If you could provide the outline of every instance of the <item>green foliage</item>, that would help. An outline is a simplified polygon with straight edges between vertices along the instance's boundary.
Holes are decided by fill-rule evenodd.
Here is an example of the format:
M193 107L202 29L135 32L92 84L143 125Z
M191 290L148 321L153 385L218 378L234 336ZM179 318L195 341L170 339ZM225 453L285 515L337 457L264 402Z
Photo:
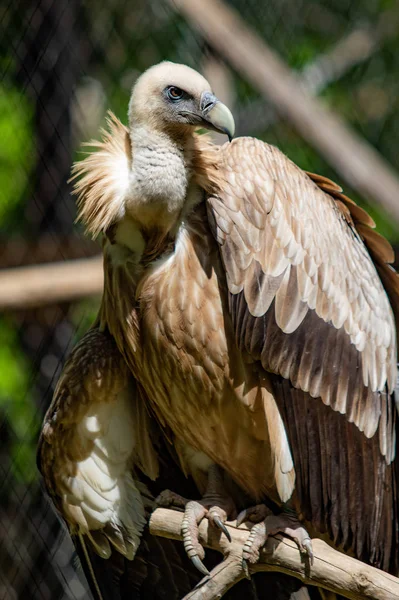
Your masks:
M75 334L73 342L73 347L81 338L93 325L96 319L99 309L100 299L88 298L77 303L72 309L70 315L70 319L75 329Z
M15 211L20 208L25 196L30 176L30 172L34 163L34 149L33 114L31 105L25 96L6 79L0 86L0 219L0 225L4 230L7 226L8 220Z
M18 222L18 228L23 228L24 222L22 218L14 219L15 215L20 211L28 191L34 159L33 107L29 101L11 80L14 66L11 58L5 54L0 61L4 76L0 85L0 225L1 231L7 231L11 223ZM36 478L37 472L35 465L35 448L40 422L37 409L32 398L29 370L30 366L20 347L17 330L12 321L2 317L0 321L0 412L6 416L10 437L10 461L12 474L18 481L29 482Z
M40 422L37 409L31 394L31 381L29 363L21 350L17 333L13 323L4 318L0 320L0 329L2 342L0 346L0 412L6 415L11 434L11 443L10 455L12 471L16 479L28 482L36 478L37 472L35 465L35 448Z

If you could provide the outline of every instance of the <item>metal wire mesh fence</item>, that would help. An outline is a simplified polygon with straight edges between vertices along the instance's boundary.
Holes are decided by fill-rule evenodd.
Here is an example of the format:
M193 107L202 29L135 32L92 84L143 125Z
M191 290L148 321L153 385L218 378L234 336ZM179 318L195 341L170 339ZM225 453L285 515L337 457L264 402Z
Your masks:
M96 135L109 107L124 121L130 90L137 76L150 65L165 59L186 63L203 72L236 115L238 134L255 135L277 145L304 169L319 172L339 180L341 175L295 131L289 119L228 63L172 4L161 0L109 0L100 4L92 0L32 0L28 2L5 1L0 8L0 52L1 68L0 101L0 265L1 269L95 255L99 247L84 238L74 224L75 208L68 180L72 161L78 157L79 143ZM78 599L90 596L74 555L72 543L43 493L35 463L35 449L42 416L49 403L63 360L77 339L93 320L99 302L96 298L4 312L0 316L0 600L27 599ZM399 170L399 81L399 6L387 0L296 1L235 0L227 4L284 59L297 79L298 88L307 89L344 117L365 141L377 149L395 168ZM399 239L397 224L380 206L367 203L381 231L395 244Z

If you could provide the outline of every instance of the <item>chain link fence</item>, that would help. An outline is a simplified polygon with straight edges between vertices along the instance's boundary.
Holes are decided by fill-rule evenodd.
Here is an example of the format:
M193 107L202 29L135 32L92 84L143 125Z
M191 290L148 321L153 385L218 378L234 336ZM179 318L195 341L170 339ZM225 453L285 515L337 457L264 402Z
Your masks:
M15 0L1 3L0 12L0 267L4 269L91 256L99 252L97 245L84 238L74 222L76 211L68 180L72 161L77 159L80 142L96 136L109 108L125 121L130 90L137 76L150 65L165 59L184 63L204 72L220 97L233 108L239 134L254 135L278 146L301 167L340 180L340 175L296 132L288 119L230 66L167 0L108 0L101 4L93 0ZM65 357L94 318L99 302L99 297L32 308L0 312L0 600L76 600L90 596L70 540L44 493L35 464L35 451L41 420L49 403ZM388 0L288 1L235 0L227 3L287 62L299 84L345 118L357 132L399 171L399 26L399 5ZM380 229L394 244L399 242L398 225L377 204L366 203Z

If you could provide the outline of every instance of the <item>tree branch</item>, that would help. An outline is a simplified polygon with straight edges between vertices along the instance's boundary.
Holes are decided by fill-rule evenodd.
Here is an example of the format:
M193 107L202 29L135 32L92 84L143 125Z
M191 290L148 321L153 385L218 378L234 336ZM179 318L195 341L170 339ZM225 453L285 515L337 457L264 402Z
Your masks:
M83 297L101 295L103 287L103 277L102 256L96 256L92 258L50 263L41 265L0 270L0 309L23 309L73 300Z
M399 12L395 10L388 10L379 17L377 24L372 27L359 25L340 39L324 53L319 55L296 73L301 86L313 96L321 93L327 86L341 78L353 67L367 60L386 42L390 40L397 31ZM265 105L264 98L251 101L247 106L238 107L235 111L237 135L251 135L269 127L277 120L279 115L273 107Z
M308 91L314 95L323 90L327 85L343 76L352 67L369 59L383 44L391 40L397 33L399 22L399 11L396 7L385 11L379 16L377 22L372 25L359 25L342 38L325 53L321 55L304 67L301 73L301 81Z
M285 116L308 142L313 145L348 183L362 195L372 199L383 206L395 220L399 223L399 180L394 170L381 156L378 152L352 130L339 116L323 106L321 102L309 94L300 84L299 79L276 53L254 32L245 23L235 11L220 0L169 0L172 6L181 12L193 26L197 28L214 49L220 53L230 64L236 70L271 102L281 115Z
M298 578L305 584L316 586L329 590L352 600L397 600L399 596L399 579L348 556L333 549L320 539L313 539L314 563L311 567L306 559L304 560L294 542L282 536L269 537L258 564L250 566L250 572L271 571L281 572ZM241 566L242 548L250 531L242 526L238 529L231 524L227 524L232 540L231 544L204 519L199 526L199 541L205 546L221 552L227 557L211 573L211 579L204 579L191 593L186 596L184 600L212 600L220 597L231 587L245 576ZM150 517L149 530L152 535L178 540L182 540L181 531L183 513L171 509L157 508Z

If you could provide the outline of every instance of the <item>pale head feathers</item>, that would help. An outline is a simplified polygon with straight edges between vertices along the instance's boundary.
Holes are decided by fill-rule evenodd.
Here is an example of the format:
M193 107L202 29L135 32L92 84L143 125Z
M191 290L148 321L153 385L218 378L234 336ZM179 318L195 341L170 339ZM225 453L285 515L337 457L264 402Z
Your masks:
M211 91L211 87L207 80L196 71L185 65L165 61L150 68L139 77L132 90L128 114L130 128L143 123L155 130L164 131L176 126L176 114L172 107L168 107L164 100L163 92L167 86L173 86L183 89L199 102L203 92ZM179 129L181 134L181 126L187 127L187 123L181 122Z
M74 191L78 198L78 220L83 222L92 238L128 216L147 236L158 230L165 236L174 231L180 222L193 208L192 201L194 197L201 199L201 194L193 195L191 191L191 182L197 183L204 190L211 191L217 182L217 149L206 138L194 135L195 127L199 126L226 132L230 136L234 129L234 121L230 112L212 93L209 84L204 77L189 67L165 61L151 68L140 76L133 88L129 109L129 130L110 112L108 116L106 129L101 131L102 139L85 144L95 149L84 160L74 165L72 172L72 180L76 180ZM178 93L177 99L170 94Z

